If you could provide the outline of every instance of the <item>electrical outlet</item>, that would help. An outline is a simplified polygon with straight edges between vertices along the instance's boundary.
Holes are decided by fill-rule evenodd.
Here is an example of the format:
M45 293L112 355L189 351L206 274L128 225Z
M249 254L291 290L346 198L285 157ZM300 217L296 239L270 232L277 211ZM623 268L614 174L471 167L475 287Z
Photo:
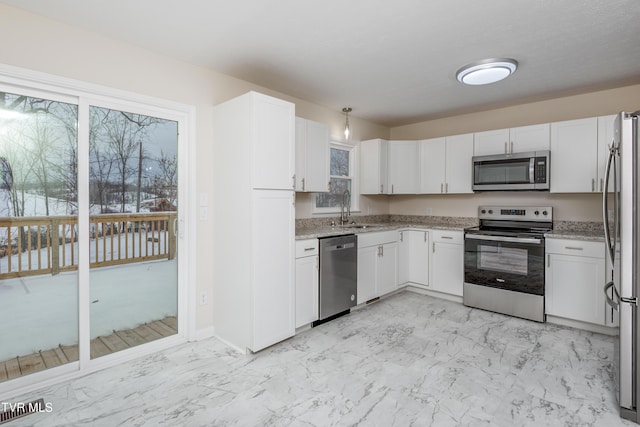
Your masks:
M200 297L200 305L206 305L208 302L208 297L207 292L201 292Z
M426 210L426 215L432 215L433 213L432 209L431 207L427 207Z

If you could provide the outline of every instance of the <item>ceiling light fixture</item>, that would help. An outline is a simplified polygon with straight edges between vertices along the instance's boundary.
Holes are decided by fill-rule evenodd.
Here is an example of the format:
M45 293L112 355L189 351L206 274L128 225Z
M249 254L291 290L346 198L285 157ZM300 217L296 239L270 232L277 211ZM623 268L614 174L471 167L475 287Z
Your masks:
M349 122L349 114L352 110L352 108L350 107L346 107L341 110L345 113L345 123L344 132L345 140L349 140L351 133Z
M462 67L456 72L457 80L465 84L472 85L479 85L490 84L501 80L507 77L516 71L518 64L516 60L509 58L492 58L473 62Z

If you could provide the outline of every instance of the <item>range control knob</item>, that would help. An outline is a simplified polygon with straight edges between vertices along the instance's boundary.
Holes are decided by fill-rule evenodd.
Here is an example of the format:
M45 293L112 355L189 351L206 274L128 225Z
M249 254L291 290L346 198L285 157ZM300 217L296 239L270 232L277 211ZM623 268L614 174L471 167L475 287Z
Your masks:
M543 211L543 215L546 216L548 215L548 213L545 209L545 211Z
M481 211L482 214L485 214L486 212L485 208L484 210L483 208Z
M540 214L540 213L537 209L534 213L536 216Z
M493 214L493 210L490 209L488 212L489 214Z

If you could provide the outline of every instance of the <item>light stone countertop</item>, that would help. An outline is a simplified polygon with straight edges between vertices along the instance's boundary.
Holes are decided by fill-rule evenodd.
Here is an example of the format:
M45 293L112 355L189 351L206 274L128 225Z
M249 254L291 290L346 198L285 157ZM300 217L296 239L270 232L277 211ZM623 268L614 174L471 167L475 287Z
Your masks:
M576 231L569 231L565 230L556 232L555 230L545 234L545 238L553 238L573 240L591 241L604 242L604 236L602 232L595 232L589 233L582 230Z
M296 228L296 240L300 240L318 238L348 234L357 234L386 231L411 229L422 230L440 230L463 231L465 227L457 226L446 226L438 225L416 224L388 223L384 224L370 224L361 223L364 225L368 225L367 228L352 228L336 226L335 227L327 226L314 227Z

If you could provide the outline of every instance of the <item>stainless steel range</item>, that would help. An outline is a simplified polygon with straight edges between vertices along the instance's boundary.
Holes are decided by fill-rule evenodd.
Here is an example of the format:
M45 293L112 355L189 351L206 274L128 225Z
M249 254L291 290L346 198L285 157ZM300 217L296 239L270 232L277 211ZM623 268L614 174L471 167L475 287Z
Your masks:
M528 207L482 206L478 208L480 225L465 230L464 278L463 301L465 305L541 322L545 322L544 294L545 286L545 247L544 234L552 230L552 207Z

